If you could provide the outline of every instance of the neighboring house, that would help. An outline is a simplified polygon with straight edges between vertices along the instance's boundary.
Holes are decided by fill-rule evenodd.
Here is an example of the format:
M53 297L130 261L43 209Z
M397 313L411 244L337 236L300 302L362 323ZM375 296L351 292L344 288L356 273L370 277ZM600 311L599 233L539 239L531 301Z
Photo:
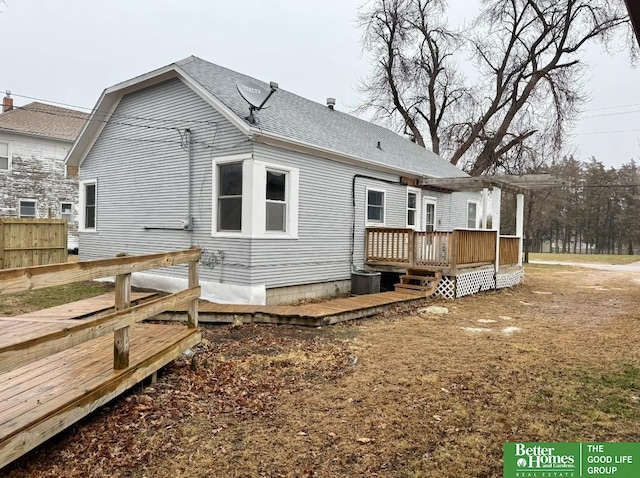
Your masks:
M98 101L90 119L69 154L67 165L80 168L80 259L108 258L120 253L139 254L182 249L193 245L204 249L200 274L205 298L222 302L273 303L349 291L352 271L365 267L365 229L369 227L438 231L480 227L481 195L477 192L447 192L446 188L417 187L424 178L467 178L467 174L431 152L389 130L312 101L278 88L263 110L255 112L255 125L248 120L249 107L237 91L236 82L251 82L269 91L267 84L195 57L190 57L106 89ZM147 285L161 288L171 284L169 277L186 277L186 270L173 268L164 276L144 277Z
M37 102L33 102L21 107L14 107L12 99L7 92L0 117L0 217L51 218L67 219L69 223L69 233L68 244L69 248L77 248L78 184L75 172L68 176L64 160L89 115L78 111Z

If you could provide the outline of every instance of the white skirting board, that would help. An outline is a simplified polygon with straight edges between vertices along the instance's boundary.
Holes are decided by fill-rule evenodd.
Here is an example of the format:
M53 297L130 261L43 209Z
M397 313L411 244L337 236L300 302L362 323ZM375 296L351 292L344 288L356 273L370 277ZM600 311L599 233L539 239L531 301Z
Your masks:
M266 305L266 290L264 285L259 285L251 286L222 283L201 280L200 285L202 290L200 298L211 302L223 304L241 304L262 305ZM163 275L141 272L132 274L132 286L141 288L145 288L173 293L188 288L188 283L187 279L172 277ZM114 282L113 278L100 279L103 281Z

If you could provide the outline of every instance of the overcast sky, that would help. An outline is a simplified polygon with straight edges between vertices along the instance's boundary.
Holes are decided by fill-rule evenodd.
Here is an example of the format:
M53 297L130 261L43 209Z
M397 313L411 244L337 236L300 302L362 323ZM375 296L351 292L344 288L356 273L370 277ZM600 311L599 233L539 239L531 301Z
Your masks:
M277 81L282 88L323 104L327 97L337 97L337 109L349 111L359 103L358 83L369 72L370 60L361 53L359 30L355 20L361 0L114 0L105 1L79 0L4 0L0 0L0 38L2 61L0 69L0 92L12 90L16 106L28 103L27 96L74 105L92 107L104 88L188 56L193 55L265 81ZM592 66L583 79L591 98L573 132L579 160L593 156L612 167L640 156L640 69L631 69L623 44L617 44L614 55L606 55L596 46L583 55ZM459 22L476 10L477 0L451 0L451 18Z

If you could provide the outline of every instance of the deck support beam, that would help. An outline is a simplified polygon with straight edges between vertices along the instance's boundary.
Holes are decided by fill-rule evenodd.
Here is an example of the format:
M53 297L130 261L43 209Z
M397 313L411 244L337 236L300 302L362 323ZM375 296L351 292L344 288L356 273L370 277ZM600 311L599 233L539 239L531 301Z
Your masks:
M518 261L518 266L521 267L522 265L523 248L524 234L524 195L520 192L516 197L516 234L519 238Z
M194 329L198 327L198 298L194 298L188 302L188 311L187 324L188 328L194 328ZM190 261L188 264L189 269L188 274L188 287L191 288L199 286L199 267L197 259L196 261Z
M499 270L500 250L500 225L501 189L494 186L492 189L492 228L496 233L495 245L496 243L495 262L495 273L497 274Z
M482 207L481 226L482 229L487 229L488 219L488 188L483 188L481 194Z

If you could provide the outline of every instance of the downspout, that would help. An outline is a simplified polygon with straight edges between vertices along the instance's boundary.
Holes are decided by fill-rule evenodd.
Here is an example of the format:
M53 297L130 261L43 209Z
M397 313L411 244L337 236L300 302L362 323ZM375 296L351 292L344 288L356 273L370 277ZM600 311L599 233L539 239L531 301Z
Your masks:
M366 175L360 174L355 174L352 179L352 189L351 193L352 199L352 224L351 247L351 268L352 272L355 272L354 258L355 246L355 238L356 216L356 210L355 189L356 179L359 178L367 179L382 182L389 184L404 185L401 181L384 179ZM365 199L365 205L366 203L366 197Z

